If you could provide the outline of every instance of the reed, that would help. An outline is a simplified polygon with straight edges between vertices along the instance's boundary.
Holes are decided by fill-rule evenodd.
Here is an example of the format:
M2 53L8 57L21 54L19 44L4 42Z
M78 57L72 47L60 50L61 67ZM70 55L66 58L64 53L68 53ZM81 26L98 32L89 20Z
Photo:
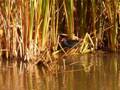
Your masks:
M114 51L116 51L117 41L118 28L117 15L118 5L118 1L116 0L117 1L111 0L111 4L112 2L111 6L112 4L111 8L112 6L111 10L113 14L113 18L111 19L113 19L112 24L113 22L113 27L110 33L111 46L111 50Z
M92 5L93 11L92 9L93 13L93 30L95 38L96 36L96 27L95 24L96 26L95 20L96 22L96 8L97 10L96 5L96 1L94 0L92 0Z
M84 37L84 36L87 31L87 21L86 23L87 19L87 9L88 11L87 7L88 9L87 3L88 5L87 0L80 0L76 3L78 3L77 7L76 7L78 11L78 16L80 28L78 32L79 34L80 32L79 36Z
M42 11L42 0L38 0L36 3L37 7L36 5L35 12L36 12L35 15L35 37L34 35L35 44L39 44L40 47L40 39L41 35L40 31L41 33L40 29L42 21L41 17Z
M64 0L64 8L67 22L67 33L70 39L73 39L74 31L74 15L73 15L74 1L72 0Z
M34 16L35 4L35 0L30 0L30 29L28 33L29 33L29 43L33 42L32 41L33 32L34 22Z
M111 51L116 51L117 41L117 34L118 30L117 26L118 28L117 21L117 9L118 3L117 5L118 1L116 0L115 1L111 0L109 1L105 0L104 4L105 2L106 14L107 12L106 16L107 15L109 25L111 25L112 26L113 24L113 27L109 29L108 34L108 38L109 42L108 45L109 49L113 50Z
M92 45L95 51L95 46L100 45L95 43L102 43L100 44L104 43L102 49L106 46L111 50L116 52L117 48L115 47L119 45L117 38L118 34L118 21L117 17L119 6L117 3L120 1L116 0L97 0L99 1L93 0L59 0L61 1L55 0L7 0L4 0L0 1L0 18L1 16L0 23L0 43L1 49L0 47L1 56L8 57L6 58L13 57L19 57L23 58L23 60L27 59L32 59L39 56L44 52L48 51L50 60L52 53L56 52L58 48L59 45L67 56L70 50L72 52L77 52L77 50L79 54L81 50L82 53L86 53L89 48L89 44L92 43ZM60 46L61 42L59 38L59 32L66 32L62 30L59 30L59 28L62 28L67 31L68 40L69 39L73 40L76 33L75 31L80 34L77 36L83 41L80 41L78 45L73 48L70 48L67 53L62 46ZM63 21L62 20L65 16L65 22L59 22L59 20ZM79 21L75 24L75 19L76 17ZM80 29L78 30L74 30L75 26ZM107 44L104 41L105 38L107 38ZM48 57L46 53L44 57ZM74 14L78 12L79 13L75 16L76 15ZM85 42L88 41L87 43Z
M50 39L51 43L50 41L51 45L51 49L54 51L58 50L57 49L58 43L58 24L59 14L58 9L59 11L58 2L57 0L51 0L50 7L52 8L50 9L51 11L50 13L51 19L50 27L51 25L50 32L51 30L50 34L51 40Z
M48 34L49 26L50 19L49 6L49 0L43 0L42 5L42 9L43 7L42 12L42 20L43 18L42 27L42 49L45 49L46 48L46 44L48 39L48 36L49 32Z

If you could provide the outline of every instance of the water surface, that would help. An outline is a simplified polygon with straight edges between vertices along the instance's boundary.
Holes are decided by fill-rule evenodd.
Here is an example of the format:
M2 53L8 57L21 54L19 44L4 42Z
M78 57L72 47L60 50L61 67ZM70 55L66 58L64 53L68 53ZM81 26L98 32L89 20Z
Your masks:
M120 54L118 53L99 52L91 54L78 55L65 58L60 62L60 69L57 74L53 74L49 73L41 72L43 70L37 67L33 67L33 68L29 70L25 70L21 68L18 68L18 67L17 63L10 63L8 62L4 63L0 62L0 90L120 90Z

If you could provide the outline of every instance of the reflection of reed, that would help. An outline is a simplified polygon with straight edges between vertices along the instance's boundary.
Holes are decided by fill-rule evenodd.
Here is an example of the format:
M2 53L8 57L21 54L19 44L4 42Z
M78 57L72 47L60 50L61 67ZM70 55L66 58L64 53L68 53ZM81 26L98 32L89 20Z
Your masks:
M1 65L0 63L0 67L0 90L58 90L59 86L58 87L58 82L55 76L48 72L44 72L36 66L35 66L32 68L30 68L26 70L24 67L24 65L23 65L21 70L18 66L20 66L15 62L16 63L12 63L8 62L3 64L3 62L2 64L0 60Z
M18 66L19 66L17 62L12 63L10 62L4 62L0 61L0 90L78 90L82 88L84 90L99 90L97 89L104 90L119 90L120 86L120 75L119 70L120 68L119 55L115 54L99 52L99 55L98 53L94 54L89 54L75 58L76 57L67 59L69 60L72 59L77 59L76 63L68 63L66 57L65 66L66 64L64 71L62 68L62 72L57 73L55 74L51 74L51 72L41 71L42 69L38 68L40 67L35 66L26 70L25 68L24 70L24 65L23 65L21 70Z
M66 70L61 72L62 76L63 86L65 89L69 90L68 87L70 87L76 90L79 90L81 88L84 90L99 90L97 89L104 90L118 90L118 89L120 86L119 81L120 77L118 69L120 66L118 65L120 65L118 61L119 61L119 56L117 54L105 52L98 52L100 53L90 54L84 55L76 58L74 57L75 58L70 57L66 59ZM70 82L74 82L71 85L73 86L70 86ZM67 60L74 61L73 63ZM70 77L72 78L69 78Z

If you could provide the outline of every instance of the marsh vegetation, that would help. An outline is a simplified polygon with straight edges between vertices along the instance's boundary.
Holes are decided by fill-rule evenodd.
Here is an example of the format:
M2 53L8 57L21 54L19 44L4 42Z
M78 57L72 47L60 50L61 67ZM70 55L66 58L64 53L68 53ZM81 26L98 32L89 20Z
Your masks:
M20 58L21 61L31 62L34 65L39 64L37 63L41 62L45 64L52 63L56 62L57 59L61 53L62 51L62 57L67 56L86 53L95 51L100 49L101 50L116 51L114 52L119 51L120 43L120 4L119 0L0 0L0 54L1 58L11 60L9 59L13 60L13 58ZM71 46L68 44L72 44L65 41L78 41L76 43ZM64 45L62 44L66 44L66 47L63 47ZM66 37L61 37L61 35L63 35Z
M120 86L120 63L119 59L120 39L120 0L0 0L0 90L81 90L79 89L86 90L119 90Z

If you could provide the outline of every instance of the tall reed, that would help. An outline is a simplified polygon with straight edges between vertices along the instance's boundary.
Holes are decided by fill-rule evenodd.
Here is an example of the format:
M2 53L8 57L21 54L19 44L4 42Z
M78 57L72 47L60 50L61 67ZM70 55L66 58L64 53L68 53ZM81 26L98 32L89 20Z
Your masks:
M108 44L109 49L113 50L111 51L116 51L117 39L117 33L118 29L117 26L118 28L117 23L117 9L118 5L117 7L118 3L117 5L118 1L116 0L109 0L111 1L105 0L104 4L105 2L105 5L106 11L109 24L109 25L113 26L113 27L109 29L108 36L109 44L108 42L109 46Z
M87 31L87 21L86 23L87 19L87 6L88 8L87 3L88 5L87 0L80 0L78 1L77 2L77 7L75 7L79 10L78 11L79 25L80 27L79 31L80 35L78 35L83 37Z
M43 0L42 3L42 21L43 19L42 26L42 46L41 46L43 50L46 48L46 44L48 40L49 32L48 33L49 29L50 16L49 7L49 0Z
M42 1L44 0L39 0L35 3L38 3L35 5L37 5L35 9L35 13L36 11L35 16L35 34L34 38L35 40L35 44L39 44L40 47L41 39L40 41L41 37L41 33L40 28L42 21L41 17L42 11Z
M50 12L51 10L50 14L51 18L50 24L51 28L50 29L51 33L50 31L50 36L51 40L50 41L51 45L51 49L54 51L57 50L58 42L58 24L59 14L59 10L58 1L56 0L51 0L50 7Z
M73 13L74 5L74 1L72 0L64 0L64 8L67 22L67 33L70 39L74 38L73 37L74 31L74 17Z
M116 51L117 41L118 27L117 15L118 5L118 1L116 0L111 0L111 4L112 2L111 6L111 10L113 14L112 23L113 23L113 27L110 33L111 47L112 52L113 51Z
M34 22L34 17L35 5L35 1L37 0L30 0L30 23L29 36L29 43L33 42L32 41L33 32Z
M119 6L118 5L119 0L97 0L99 1L93 0L60 0L61 1L55 0L3 0L1 1L0 2L0 18L1 16L0 25L0 30L3 31L2 36L0 42L3 56L8 57L23 57L23 59L29 59L36 56L40 54L42 54L41 51L46 52L47 49L49 51L46 55L57 50L57 49L59 42L62 43L59 39L59 32L62 32L62 30L58 31L59 27L61 27L65 30L67 31L68 37L69 39L73 39L73 37L75 33L74 27L77 25L78 28L81 28L77 32L81 38L85 36L86 33L89 33L90 37L94 40L94 39L99 38L104 45L104 46L108 46L109 50L116 51L118 31L117 11ZM65 20L66 22L61 25L60 19L62 22L62 18L64 18L64 13L65 15ZM74 22L76 17L80 21L76 23ZM78 13L75 18L75 12L79 12ZM107 40L106 41L103 39L107 38ZM75 6L74 4L75 1ZM67 29L66 27L67 24Z

